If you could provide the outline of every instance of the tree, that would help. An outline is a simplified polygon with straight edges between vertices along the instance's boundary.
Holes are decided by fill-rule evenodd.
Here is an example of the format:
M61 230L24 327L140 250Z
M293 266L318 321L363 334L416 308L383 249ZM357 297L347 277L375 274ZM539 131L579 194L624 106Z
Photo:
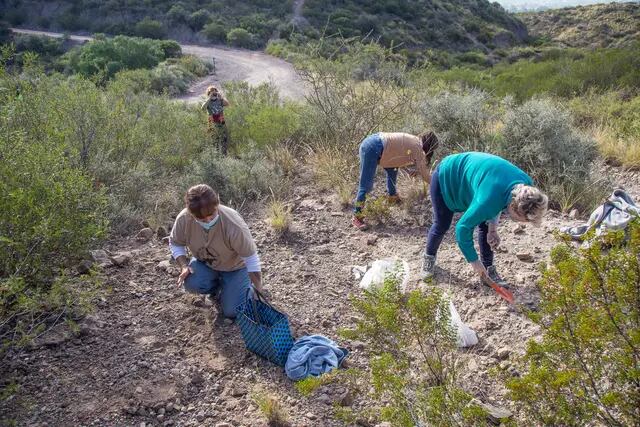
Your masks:
M252 34L246 30L242 28L234 28L227 33L227 42L231 45L237 47L248 48L252 48L254 45L254 38Z
M223 24L216 22L212 22L205 25L201 32L209 41L214 42L225 42L227 39L227 31Z
M211 17L208 11L204 9L200 9L189 16L188 22L190 27L195 31L200 31L205 25L211 21Z
M141 37L156 39L161 39L165 38L167 33L166 29L162 23L156 20L154 20L146 16L142 21L138 22L135 26L135 34Z

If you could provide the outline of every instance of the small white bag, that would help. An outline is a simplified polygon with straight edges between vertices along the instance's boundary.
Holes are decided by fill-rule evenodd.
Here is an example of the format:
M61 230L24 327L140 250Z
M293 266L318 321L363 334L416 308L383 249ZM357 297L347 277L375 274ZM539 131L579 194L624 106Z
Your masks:
M401 281L400 290L404 292L409 281L410 268L408 263L404 260L397 258L384 258L373 262L371 267L364 275L358 287L365 289L374 289L382 285L387 274L392 274Z

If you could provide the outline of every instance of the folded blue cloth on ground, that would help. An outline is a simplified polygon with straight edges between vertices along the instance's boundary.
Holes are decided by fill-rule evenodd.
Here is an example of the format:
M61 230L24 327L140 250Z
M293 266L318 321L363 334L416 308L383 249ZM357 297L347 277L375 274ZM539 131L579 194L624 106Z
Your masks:
M289 353L285 367L285 371L288 377L294 381L301 380L309 376L319 376L332 370L340 366L340 365L349 352L345 349L337 346L332 340L320 335L303 336L295 342Z

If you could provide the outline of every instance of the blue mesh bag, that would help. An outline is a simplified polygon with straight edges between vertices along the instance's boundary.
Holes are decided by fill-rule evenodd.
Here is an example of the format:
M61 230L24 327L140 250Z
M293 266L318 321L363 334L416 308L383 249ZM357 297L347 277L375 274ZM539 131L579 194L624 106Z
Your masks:
M243 339L247 349L264 358L280 366L284 366L287 360L288 354L294 343L290 328L288 317L268 303L262 294L254 288L253 293L249 290L244 302L237 307L237 316L236 321L240 327Z

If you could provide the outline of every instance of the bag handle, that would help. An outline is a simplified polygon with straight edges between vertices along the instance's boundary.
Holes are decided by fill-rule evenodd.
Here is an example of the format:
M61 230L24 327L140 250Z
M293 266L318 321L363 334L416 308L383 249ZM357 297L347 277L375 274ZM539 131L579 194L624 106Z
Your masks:
M258 324L264 324L260 316L259 311L257 307L256 301L259 301L275 311L278 311L273 305L269 303L265 295L260 291L252 284L247 288L245 300L250 299L253 311L254 318ZM249 294L253 291L255 297L253 297Z

